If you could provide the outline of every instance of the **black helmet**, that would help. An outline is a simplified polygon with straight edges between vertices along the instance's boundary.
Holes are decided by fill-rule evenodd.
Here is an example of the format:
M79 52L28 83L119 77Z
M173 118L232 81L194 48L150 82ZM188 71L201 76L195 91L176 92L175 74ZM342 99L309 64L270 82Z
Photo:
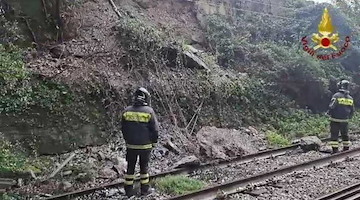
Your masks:
M350 82L347 80L341 80L337 85L337 86L340 92L341 91L348 91L349 89Z
M135 91L134 96L134 101L135 105L150 105L151 101L151 96L149 92L144 88L142 87L140 87Z

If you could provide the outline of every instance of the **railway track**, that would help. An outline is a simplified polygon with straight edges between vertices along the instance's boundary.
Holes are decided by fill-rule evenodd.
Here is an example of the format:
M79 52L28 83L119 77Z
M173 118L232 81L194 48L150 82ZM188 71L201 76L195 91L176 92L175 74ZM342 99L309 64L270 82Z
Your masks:
M305 169L314 166L325 165L329 163L329 161L338 161L347 157L360 154L360 149L353 149L353 150L322 158L307 162L302 163L272 171L233 181L225 183L226 184L217 185L192 193L180 196L173 197L169 199L205 199L215 199L218 192L222 191L228 194L236 193L238 187L243 187L251 183L259 182L270 178L288 173L293 171ZM292 146L270 150L263 151L253 154L241 156L226 160L211 162L192 167L175 169L173 170L152 175L150 179L158 178L170 175L189 174L197 170L201 170L217 166L217 167L226 166L233 163L241 164L263 159L284 155L288 152L297 149L301 144L294 144ZM75 191L63 194L52 196L44 199L48 200L59 199L64 199L68 200L76 197L83 196L94 193L97 191L109 188L123 187L124 182L120 181L87 189ZM324 139L323 142L329 141L328 139Z
M328 194L317 199L315 200L353 200L360 199L360 183L356 183L356 184L350 186L334 192L330 194Z
M252 176L247 178L234 180L223 184L220 184L203 189L195 192L169 198L168 200L199 200L197 199L206 200L213 200L217 198L220 192L222 197L239 192L239 188L243 188L250 184L258 183L272 178L278 176L279 176L296 171L307 169L314 167L319 167L328 165L333 162L337 162L342 161L349 157L360 156L360 148L356 148L349 151L343 152L329 156L324 157L310 161L272 171Z
M153 175L149 178L153 179L170 175L189 174L195 170L199 170L208 168L215 165L218 166L225 166L231 163L238 163L240 164L250 162L255 159L259 160L260 159L264 159L283 155L290 151L297 149L299 146L299 144L295 144L287 147L270 150L263 151L253 154L242 156L237 157L227 160L218 161L206 163L202 164L199 166L188 168L181 168ZM51 197L45 198L45 200L55 200L66 199L66 200L85 195L90 194L96 191L108 188L122 187L124 183L122 180L121 182L117 182L99 186L97 187L76 191L58 195L55 195Z

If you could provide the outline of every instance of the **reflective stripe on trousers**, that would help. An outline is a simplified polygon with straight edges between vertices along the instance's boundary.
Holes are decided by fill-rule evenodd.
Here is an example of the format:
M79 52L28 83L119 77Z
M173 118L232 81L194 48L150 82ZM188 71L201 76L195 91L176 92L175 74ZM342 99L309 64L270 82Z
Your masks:
M347 147L351 146L351 142L349 141L342 141L342 145L345 147Z
M126 174L125 176L125 180L124 184L127 185L133 185L134 183L135 175L134 174L130 175L131 174Z
M339 142L337 141L331 141L330 140L329 145L334 148L338 148L339 146Z
M350 120L346 119L338 119L330 117L330 119L328 120L335 122L347 122Z
M145 174L140 174L140 183L143 184L148 184L149 182L149 174L147 173Z

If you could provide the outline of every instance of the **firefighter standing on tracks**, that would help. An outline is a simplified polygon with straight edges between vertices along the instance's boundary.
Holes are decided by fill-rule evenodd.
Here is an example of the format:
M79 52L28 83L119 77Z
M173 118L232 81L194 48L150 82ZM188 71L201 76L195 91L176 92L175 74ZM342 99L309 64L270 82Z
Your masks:
M145 88L139 87L134 94L134 105L127 107L123 113L121 123L123 136L127 146L126 159L128 163L127 170L125 177L125 186L124 186L126 194L129 197L135 194L133 187L135 175L135 168L138 156L139 156L140 172L141 194L145 195L151 192L149 185L148 165L152 148L155 147L158 139L158 122L154 110L150 106L150 93Z
M334 94L331 100L328 113L330 116L330 127L331 137L330 146L332 147L333 153L337 153L339 150L339 141L338 143L339 132L341 133L343 148L344 151L348 150L351 144L349 140L348 129L348 122L352 117L354 113L354 103L353 99L349 94L349 81L345 80L342 80L337 84L338 88L338 92Z

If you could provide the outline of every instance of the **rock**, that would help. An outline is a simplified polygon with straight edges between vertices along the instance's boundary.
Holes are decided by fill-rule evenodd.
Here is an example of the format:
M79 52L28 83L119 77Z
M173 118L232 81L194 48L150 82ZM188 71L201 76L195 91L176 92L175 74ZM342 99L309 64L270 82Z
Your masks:
M101 145L105 143L107 138L106 133L102 132L98 126L94 124L83 124L82 122L78 122L79 125L66 127L66 131L59 131L59 129L55 127L55 124L38 127L28 127L30 129L22 130L20 125L20 121L15 121L12 123L9 123L12 121L7 115L2 123L8 122L10 125L3 125L9 127L1 132L10 140L14 142L19 141L21 145L26 146L26 141L32 138L38 138L34 144L36 146L36 150L39 155L44 155L58 154L65 153L80 147ZM73 124L77 124L77 122L73 121Z
M169 150L165 148L161 148L159 147L155 150L157 157L163 157L169 155Z
M106 168L108 167L105 168L101 170L100 169L99 176L101 178L106 178L110 179L111 178L115 178L117 174L115 171L110 168Z
M263 151L267 150L267 147L265 146L260 147L258 149L259 151Z
M95 165L95 164L97 160L96 158L90 157L88 160L89 165Z
M72 186L72 184L71 183L67 181L63 181L60 185L61 189L65 191L71 188Z
M97 153L98 157L98 158L101 162L101 160L105 160L106 157L105 157L104 153L100 152Z
M111 197L120 192L118 191L120 190L113 188L111 189L108 191L107 190L106 197Z
M88 171L90 172L85 173L81 173L77 175L75 179L78 181L83 182L81 183L86 183L90 181L94 181L92 180L96 177L94 177L94 172Z
M4 189L8 188L12 186L14 186L18 183L14 180L12 179L3 178L0 178L0 189Z
M192 35L191 40L192 40L192 44L204 44L205 42L205 38L203 34L194 34L196 35Z
M301 140L299 139L295 139L290 142L293 144L299 144Z
M260 134L259 133L254 127L250 126L248 128L249 132L252 136L256 136Z
M126 159L118 156L116 156L112 158L112 160L114 164L115 165L119 165L126 166L127 164L127 163Z
M255 140L243 131L232 129L225 129L213 127L203 127L196 135L196 140L197 138L199 149L199 154L205 158L216 159L227 159L231 157L238 156L245 154L255 153L257 150L252 142L248 142Z
M196 54L201 53L204 51L195 48L194 46L190 45L185 45L185 49L186 49L192 53Z
M198 50L200 54L201 53L206 51L206 49L204 47L198 44L192 44L191 46Z
M150 2L152 1L146 0L136 0L136 2L141 8L146 9L150 8L151 6Z
M67 176L72 174L72 171L70 170L66 170L68 171L64 171L62 174L63 176Z
M20 177L17 181L17 187L23 187L24 185L24 180L21 178Z
M50 51L51 56L54 58L61 58L66 57L70 55L69 51L66 49L65 45L58 45L50 47L49 51Z
M324 145L320 147L319 152L326 153L332 153L332 147L325 145Z
M193 53L189 51L185 51L183 55L184 55L185 61L185 66L189 68L196 69L205 70L210 71L210 70L206 64L197 56Z
M168 63L168 66L176 66L178 57L178 55L180 51L179 49L173 46L169 45L170 46L165 46L161 48L161 52L163 53L160 53L164 56Z
M114 165L112 169L119 175L117 176L121 176L125 174L127 166L127 162L126 164L116 165Z
M320 148L322 144L322 142L318 137L314 136L308 136L300 139L300 145L301 149L305 152L313 150L318 151Z
M265 189L257 189L255 190L254 190L247 192L244 193L254 196L260 196L262 194L267 192L267 190Z
M37 177L34 172L34 171L30 169L29 172L32 178L35 180L37 179Z
M174 168L189 167L199 166L200 164L200 160L195 156L188 156L181 159L181 160L174 164Z
M176 154L180 154L181 151L180 150L175 144L170 141L172 140L167 140L166 144L163 146L166 148L170 151L174 152Z

